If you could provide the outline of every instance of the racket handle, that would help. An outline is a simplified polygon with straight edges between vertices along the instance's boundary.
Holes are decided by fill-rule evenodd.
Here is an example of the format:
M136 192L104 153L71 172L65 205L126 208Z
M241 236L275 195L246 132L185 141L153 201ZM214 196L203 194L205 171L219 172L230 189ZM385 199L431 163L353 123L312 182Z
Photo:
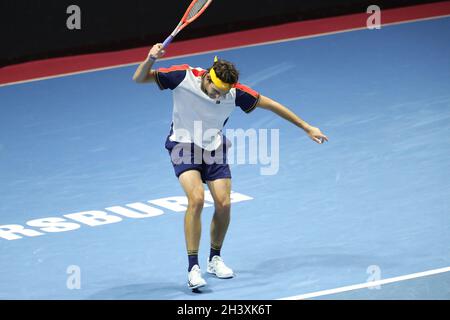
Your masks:
M170 37L169 35L163 43L163 49L164 49L171 43L174 38L174 36L170 35Z
M169 35L163 43L162 48L163 49L164 49L171 43L174 38L174 36L170 35L170 37ZM154 63L156 60L156 59L150 56L150 58Z

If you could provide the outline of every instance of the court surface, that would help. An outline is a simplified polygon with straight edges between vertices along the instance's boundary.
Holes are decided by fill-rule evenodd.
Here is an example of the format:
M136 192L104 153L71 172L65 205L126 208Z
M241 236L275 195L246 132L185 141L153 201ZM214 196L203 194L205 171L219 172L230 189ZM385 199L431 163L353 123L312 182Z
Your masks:
M248 115L236 109L225 128L279 129L279 169L276 175L260 175L262 164L232 164L233 190L241 201L232 204L232 220L222 253L226 262L238 274L233 280L221 280L206 276L209 286L199 295L187 289L187 266L183 230L183 213L147 201L185 195L174 175L164 143L171 121L172 99L170 91L160 91L156 85L137 85L131 80L136 65L0 87L0 225L25 225L29 220L53 217L78 224L80 228L64 232L44 232L40 235L13 240L0 239L0 299L279 299L449 267L450 259L450 18L444 18L387 26L379 30L361 30L159 61L157 67L186 63L192 66L210 67L214 54L236 63L241 72L241 82L289 107L301 117L322 130L331 140L325 145L314 144L296 127L266 110L258 109ZM319 299L450 299L450 272L440 273L382 285L377 289L360 288L313 297ZM113 216L121 216L105 209L113 207L130 208L127 203L141 209L145 203L150 213L147 218L117 218L114 222L91 227L63 215L90 211L101 211ZM199 258L204 272L209 251L209 224L214 208L208 205L203 212L203 233ZM80 289L68 289L71 265L80 271Z

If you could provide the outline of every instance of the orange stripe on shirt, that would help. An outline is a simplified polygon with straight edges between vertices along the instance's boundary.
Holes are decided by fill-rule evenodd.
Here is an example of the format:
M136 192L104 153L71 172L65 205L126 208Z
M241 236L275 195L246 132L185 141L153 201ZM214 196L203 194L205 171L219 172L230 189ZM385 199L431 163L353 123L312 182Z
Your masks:
M159 72L167 73L175 71L180 71L187 70L191 67L187 64L182 64L184 65L175 65L168 68L159 68L158 71Z
M253 96L254 98L258 98L259 94L258 92L254 90L247 86L243 85L239 83L238 83L233 86L237 89L239 89Z

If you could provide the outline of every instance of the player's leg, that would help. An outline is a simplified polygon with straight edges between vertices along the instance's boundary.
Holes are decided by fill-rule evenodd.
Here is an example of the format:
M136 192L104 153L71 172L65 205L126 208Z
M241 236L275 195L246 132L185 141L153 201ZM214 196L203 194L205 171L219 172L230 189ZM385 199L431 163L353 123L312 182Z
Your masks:
M193 289L204 286L206 283L201 276L198 260L198 253L201 234L201 214L204 203L204 189L200 172L197 170L189 170L182 173L179 177L180 183L185 192L188 199L188 206L185 214L184 225L186 246L188 254L189 264L188 270L189 272L189 286Z
M208 266L207 271L214 274L220 278L228 278L233 277L233 272L230 268L226 267L222 260L220 251L222 247L228 228L230 222L231 200L230 202L231 186L231 178L223 178L210 181L207 181L208 187L214 200L215 211L211 223L210 231L211 241L211 245L210 256L208 260Z
M198 251L201 234L201 214L204 203L204 189L201 177L200 172L196 170L188 170L181 174L179 178L180 183L188 199L188 206L185 215L185 220L184 222L186 246L189 253Z
M208 187L214 200L214 205L215 209L210 228L211 244L212 249L216 249L220 251L230 222L230 213L231 205L230 201L231 185L231 179L218 179L213 181L207 181ZM217 252L219 256L220 252Z

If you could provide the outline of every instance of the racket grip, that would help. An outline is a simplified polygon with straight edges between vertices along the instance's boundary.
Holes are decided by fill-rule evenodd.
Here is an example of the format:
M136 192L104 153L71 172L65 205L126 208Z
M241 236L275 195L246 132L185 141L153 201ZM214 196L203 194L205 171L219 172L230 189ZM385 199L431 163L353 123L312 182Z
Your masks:
M163 43L163 49L167 47L172 41L174 38L171 34L170 37L169 35Z
M162 48L163 49L164 49L171 43L174 38L174 36L170 35L170 37L169 35L163 43ZM156 59L152 57L149 58L154 62L156 61Z
M174 36L171 35L167 37L165 41L164 39L163 46L162 48L165 49L172 41L174 37ZM156 59L152 57L149 58L154 62L156 61Z

